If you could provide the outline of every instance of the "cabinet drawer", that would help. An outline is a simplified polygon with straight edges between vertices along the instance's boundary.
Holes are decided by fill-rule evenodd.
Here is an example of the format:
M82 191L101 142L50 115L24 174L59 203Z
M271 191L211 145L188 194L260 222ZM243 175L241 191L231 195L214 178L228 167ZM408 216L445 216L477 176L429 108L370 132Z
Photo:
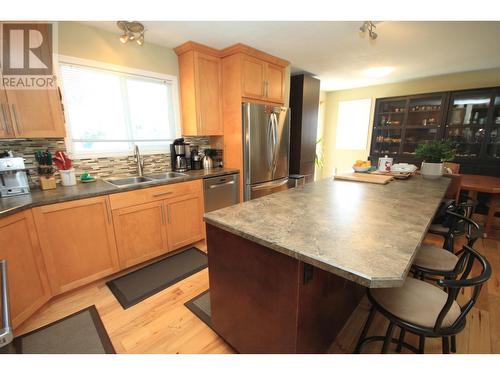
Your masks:
M109 197L112 210L116 209L150 202L159 200L163 200L183 195L202 191L202 180L195 180L195 181L183 182L160 186L120 193L110 195Z

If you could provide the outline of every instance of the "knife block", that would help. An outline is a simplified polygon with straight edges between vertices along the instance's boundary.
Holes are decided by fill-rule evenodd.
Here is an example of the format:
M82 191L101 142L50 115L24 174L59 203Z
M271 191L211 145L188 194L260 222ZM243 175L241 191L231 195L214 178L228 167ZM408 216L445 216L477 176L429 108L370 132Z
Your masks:
M40 186L42 190L46 190L55 189L56 187L56 180L54 176L40 176L39 178L40 182Z

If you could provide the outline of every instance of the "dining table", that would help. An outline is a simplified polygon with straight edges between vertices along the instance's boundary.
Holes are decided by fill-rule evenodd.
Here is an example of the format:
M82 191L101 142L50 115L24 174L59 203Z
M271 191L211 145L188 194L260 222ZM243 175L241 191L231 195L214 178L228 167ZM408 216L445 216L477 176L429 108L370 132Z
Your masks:
M494 219L496 212L500 211L500 177L489 176L468 174L461 174L460 191L466 190L477 194L479 192L491 194L485 225L485 233L486 237L494 238Z

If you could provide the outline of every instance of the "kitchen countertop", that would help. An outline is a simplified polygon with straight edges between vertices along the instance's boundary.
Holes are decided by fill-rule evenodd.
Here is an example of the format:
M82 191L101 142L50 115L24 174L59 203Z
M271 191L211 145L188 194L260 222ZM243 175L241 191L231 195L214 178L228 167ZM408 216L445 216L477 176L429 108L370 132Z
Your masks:
M10 215L28 208L44 205L110 194L133 190L142 189L154 186L164 185L188 181L205 178L225 175L240 172L235 169L219 168L215 168L210 170L193 170L185 172L186 176L181 177L165 181L160 180L124 187L117 187L108 183L101 179L97 179L95 182L87 183L78 182L76 186L66 187L59 185L56 189L50 190L32 189L31 194L0 198L0 218Z
M232 233L367 287L397 287L402 285L411 265L413 258L450 183L450 179L426 180L419 176L414 176L408 180L396 181L383 185L326 179L297 188L281 192L205 214L206 222Z

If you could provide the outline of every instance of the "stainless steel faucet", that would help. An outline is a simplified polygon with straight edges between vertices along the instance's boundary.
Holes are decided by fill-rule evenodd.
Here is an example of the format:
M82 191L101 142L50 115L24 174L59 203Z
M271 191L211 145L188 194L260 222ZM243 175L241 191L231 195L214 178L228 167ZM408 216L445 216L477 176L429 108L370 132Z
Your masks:
M139 151L139 147L136 145L134 145L134 161L137 165L138 174L142 177L143 176L144 160L141 156Z

